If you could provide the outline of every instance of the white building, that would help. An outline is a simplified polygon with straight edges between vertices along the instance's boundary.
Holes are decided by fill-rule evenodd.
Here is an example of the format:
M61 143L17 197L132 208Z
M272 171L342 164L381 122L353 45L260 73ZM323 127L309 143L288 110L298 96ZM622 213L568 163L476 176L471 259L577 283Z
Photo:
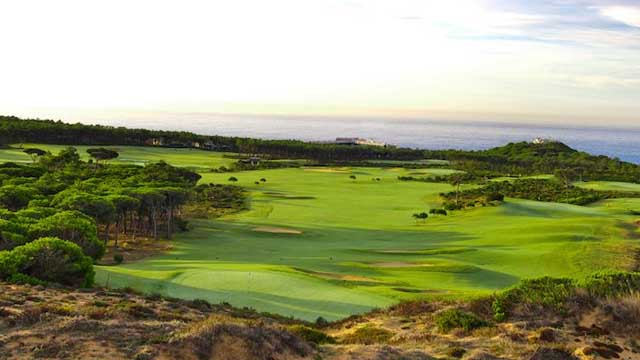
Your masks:
M532 143L535 144L543 144L555 142L556 141L550 138L536 137L538 138L533 139Z
M354 138L339 137L335 139L334 143L340 145L359 145L374 146L378 146L382 147L386 146L386 143L376 141L371 139L355 138Z

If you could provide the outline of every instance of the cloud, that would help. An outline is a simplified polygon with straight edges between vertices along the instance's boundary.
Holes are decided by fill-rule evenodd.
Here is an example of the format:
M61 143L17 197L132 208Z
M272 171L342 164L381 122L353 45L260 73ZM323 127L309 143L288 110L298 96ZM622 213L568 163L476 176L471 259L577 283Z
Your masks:
M636 27L640 27L640 7L626 6L609 6L601 9L600 11L602 15L620 22L630 26Z

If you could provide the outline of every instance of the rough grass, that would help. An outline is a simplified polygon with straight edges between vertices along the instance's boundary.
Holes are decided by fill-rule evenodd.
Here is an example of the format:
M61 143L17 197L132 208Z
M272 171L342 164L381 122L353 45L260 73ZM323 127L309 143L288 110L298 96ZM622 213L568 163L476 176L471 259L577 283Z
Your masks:
M613 358L634 359L640 354L640 298L637 293L626 294L615 285L607 296L590 295L580 286L565 302L570 311L559 317L546 319L543 312L527 312L514 321L484 328L482 318L490 316L491 310L463 301L453 303L426 301L413 301L332 323L323 322L321 330L310 324L223 305L213 305L201 300L190 301L99 289L78 291L73 289L0 283L0 345L3 350L2 356L9 359L17 358L202 359L231 360L267 359L273 360L316 359L446 359L463 357L469 359L566 359L575 354ZM625 278L618 275L607 279L607 283ZM586 297L591 301L576 301Z

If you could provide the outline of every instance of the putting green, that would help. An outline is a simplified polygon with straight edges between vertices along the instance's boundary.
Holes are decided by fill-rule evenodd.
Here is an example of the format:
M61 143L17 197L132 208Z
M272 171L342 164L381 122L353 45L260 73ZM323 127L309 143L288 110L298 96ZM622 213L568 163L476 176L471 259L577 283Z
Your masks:
M274 170L203 174L202 182L227 183L231 176L250 191L250 210L217 220L192 220L193 230L177 235L174 251L142 261L115 267L98 267L97 282L114 287L130 286L141 290L184 298L200 298L313 320L319 316L336 319L406 299L430 296L463 297L489 293L516 283L520 278L546 275L579 277L598 269L625 268L633 261L629 248L637 245L634 216L623 209L639 203L620 199L587 207L508 199L503 206L479 208L430 218L424 223L413 221L411 214L439 206L438 193L453 190L448 184L398 181L396 177L414 172L441 174L443 169L408 170L397 168L291 168Z

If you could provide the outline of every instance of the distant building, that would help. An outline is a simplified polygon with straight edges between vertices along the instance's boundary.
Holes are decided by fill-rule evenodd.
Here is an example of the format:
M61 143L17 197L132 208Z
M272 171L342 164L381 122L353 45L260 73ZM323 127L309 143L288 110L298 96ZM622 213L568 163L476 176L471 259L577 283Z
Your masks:
M163 146L164 144L164 139L160 138L152 138L145 140L145 144L151 146Z
M358 145L375 146L384 147L388 144L382 142L378 142L370 139L357 138L337 137L333 143L339 145Z
M245 159L241 159L240 162L242 163L249 164L252 166L257 166L259 165L261 160L260 158L256 156L252 156L252 157Z
M533 139L532 143L535 144L545 144L555 142L555 140L548 138L536 137L538 138Z

